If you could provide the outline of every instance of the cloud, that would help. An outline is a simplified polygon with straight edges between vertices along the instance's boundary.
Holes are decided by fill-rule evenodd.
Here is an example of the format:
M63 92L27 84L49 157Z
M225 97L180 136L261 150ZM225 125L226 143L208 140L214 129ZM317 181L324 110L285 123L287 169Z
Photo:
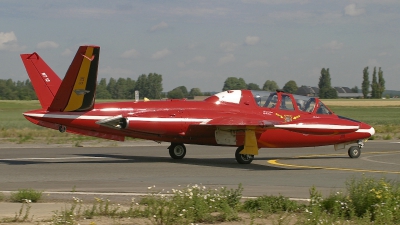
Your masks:
M365 9L360 8L356 8L356 4L352 3L354 4L347 5L344 10L345 10L345 14L351 16L357 16L365 13Z
M377 67L381 67L381 64L375 59L369 59L367 65L370 67L368 68L372 68L371 70L372 72L374 67L375 67L379 68ZM371 74L373 73L371 72L370 72Z
M248 45L256 45L260 40L261 39L257 36L247 36L245 39L245 43Z
M390 56L392 55L387 52L382 52L377 55L381 57L384 56Z
M225 56L220 58L218 62L218 65L222 65L227 63L235 61L235 56L232 54L228 54Z
M151 30L152 32L158 30L166 29L170 26L165 22L164 21L160 23L156 25L155 24L152 28L151 26L150 32Z
M112 77L128 77L132 75L133 74L132 70L125 69L119 68L113 68L109 66L105 67L103 67L99 68L99 74L106 75L110 75Z
M3 32L0 32L0 50L13 51L20 51L26 48L24 47L26 46L19 46L18 43L16 36L13 31L7 33Z
M162 50L157 52L152 55L152 59L157 60L165 58L167 55L171 54L171 51L166 48Z
M326 45L321 46L325 49L328 49L333 51L334 50L339 50L343 48L344 44L335 40L334 40L330 42L325 44Z
M68 48L64 50L64 53L63 51L61 55L66 56L68 56L72 54L73 52L69 49Z
M273 12L268 14L268 15L271 19L280 20L299 21L313 17L313 14L308 12L302 11L279 11L277 12Z
M39 49L57 48L59 47L59 44L56 43L52 41L43 41L45 42L41 42L37 44L36 48Z
M207 59L203 56L197 56L192 59L188 60L184 62L178 62L178 67L183 68L188 64L196 63L201 64L199 63L204 63L206 60Z
M187 61L187 64L194 63L204 63L206 59L204 56L197 56L192 59Z
M138 51L134 49L129 49L131 50L128 50L121 54L121 57L124 58L135 58L135 59L139 57L140 56L140 52L138 52Z
M220 44L220 47L223 51L228 52L233 52L238 45L236 43L228 42L224 42Z
M246 64L246 67L251 68L267 67L269 66L269 63L267 61L263 61L257 60L258 61L253 61Z
M188 16L186 15L193 16L202 17L219 16L223 16L227 15L232 12L231 11L230 9L221 7L212 7L208 8L194 7L193 8L187 7L178 7L174 8L169 8L167 13L174 15L181 16Z
M311 2L308 0L242 0L242 2L247 3L255 3L272 4L305 4Z

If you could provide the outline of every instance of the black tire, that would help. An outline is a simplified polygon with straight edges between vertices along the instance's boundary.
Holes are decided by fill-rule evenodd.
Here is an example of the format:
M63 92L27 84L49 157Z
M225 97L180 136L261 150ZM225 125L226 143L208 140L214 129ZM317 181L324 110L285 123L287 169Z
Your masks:
M361 154L361 149L357 146L351 146L348 150L348 154L350 158L358 158Z
M59 129L58 127L59 132L63 133L66 132L66 126L62 125L59 125Z
M254 155L244 154L240 154L240 153L244 148L244 146L239 146L236 151L235 154L236 161L240 164L249 164L253 161L254 157Z
M171 158L176 159L183 159L185 157L186 153L186 146L185 148L184 144L178 143L170 143L172 144L168 147Z

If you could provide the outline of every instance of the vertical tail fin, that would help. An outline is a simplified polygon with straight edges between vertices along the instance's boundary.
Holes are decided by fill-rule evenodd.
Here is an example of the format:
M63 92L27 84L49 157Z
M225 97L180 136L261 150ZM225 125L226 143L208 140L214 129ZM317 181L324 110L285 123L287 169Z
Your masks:
M49 108L49 111L90 111L94 106L97 76L100 48L99 46L80 46L62 82L60 87L53 100Z
M61 84L61 79L57 75L41 58L35 51L34 53L30 54L22 54L20 55L29 76L38 98L42 107L43 108L47 109L50 105L54 98Z

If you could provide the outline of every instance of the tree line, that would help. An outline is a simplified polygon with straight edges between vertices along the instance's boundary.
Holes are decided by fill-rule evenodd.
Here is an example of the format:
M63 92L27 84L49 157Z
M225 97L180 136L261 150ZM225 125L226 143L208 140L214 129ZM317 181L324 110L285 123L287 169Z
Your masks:
M196 96L208 96L213 93L204 93L198 88L192 88L189 92L185 86L179 86L168 92L163 92L162 81L162 74L150 73L148 75L144 74L140 75L136 81L130 78L110 78L108 81L104 78L100 79L97 86L96 93L96 98L101 99L135 99L135 91L139 91L141 100L145 97L151 99L172 98L170 99L190 98ZM4 80L0 78L0 99L5 100L33 100L37 98L30 80L16 82L11 79ZM382 98L382 94L385 90L385 81L383 77L383 72L379 66L378 74L375 66L372 77L372 82L369 81L369 77L368 66L363 69L363 80L361 85L364 98L370 97L373 98ZM222 91L243 89L273 91L280 89L276 82L272 80L266 80L262 87L254 83L246 83L243 78L229 77L225 80ZM318 86L320 90L319 93L319 98L337 98L337 92L331 85L331 80L329 68L322 68ZM299 88L294 80L289 80L282 88L283 91L290 93L295 93ZM360 89L356 86L352 88L353 93L358 93ZM371 86L371 92L369 89Z
M382 98L382 95L385 90L385 81L383 77L383 72L379 66L378 77L376 75L376 67L374 67L373 78L372 83L369 82L369 78L368 67L365 67L363 71L362 91L364 98ZM261 89L259 85L252 83L246 84L243 78L229 77L224 81L223 91L239 89L258 90L274 91L280 88L275 81L267 80ZM318 83L319 93L318 97L325 99L331 99L338 98L338 94L335 88L331 87L331 80L329 68L322 68ZM296 93L299 88L294 80L289 80L282 88L282 90L289 93ZM359 89L357 85L350 89L354 93L359 93ZM368 90L371 86L371 91Z

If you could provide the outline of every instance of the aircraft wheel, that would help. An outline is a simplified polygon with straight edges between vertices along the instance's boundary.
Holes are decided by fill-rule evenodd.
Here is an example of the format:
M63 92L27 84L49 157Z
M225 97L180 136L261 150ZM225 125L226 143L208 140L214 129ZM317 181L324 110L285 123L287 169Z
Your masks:
M185 148L184 144L176 143L170 143L172 144L168 147L170 156L174 159L183 159L186 154L186 146Z
M59 126L58 130L62 133L66 132L66 126L62 125L59 125Z
M253 161L254 157L254 155L246 154L240 154L240 153L244 148L244 146L239 146L236 151L235 154L236 161L240 164L249 164Z
M350 158L358 158L361 154L361 149L357 146L351 146L348 150L348 154Z

